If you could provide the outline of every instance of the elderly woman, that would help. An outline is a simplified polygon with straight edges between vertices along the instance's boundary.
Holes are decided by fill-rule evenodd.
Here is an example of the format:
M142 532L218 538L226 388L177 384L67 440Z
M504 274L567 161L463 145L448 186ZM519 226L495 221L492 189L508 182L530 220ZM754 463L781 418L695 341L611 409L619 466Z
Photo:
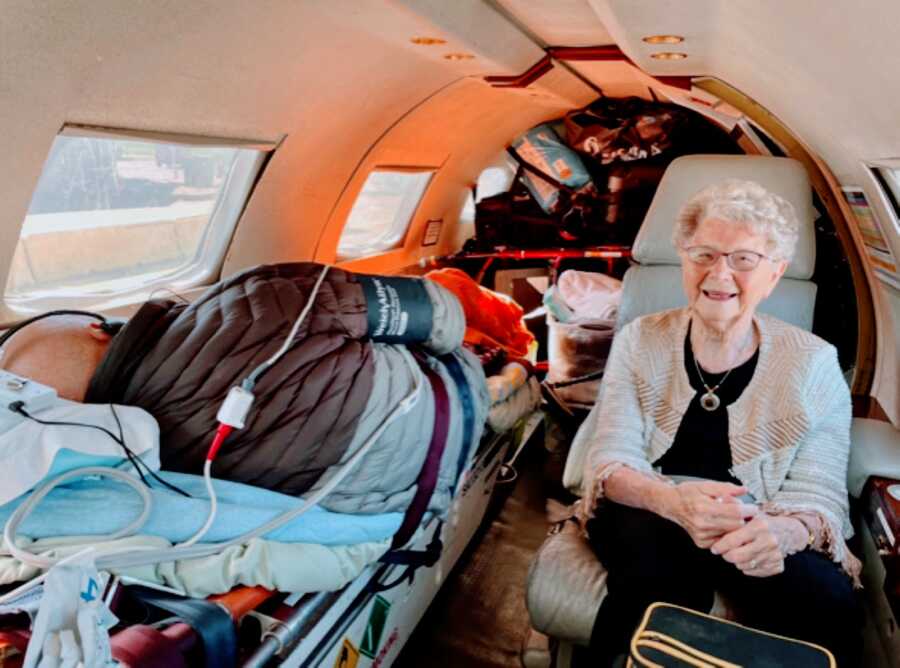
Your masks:
M685 204L673 237L682 259L683 284L690 306L640 318L623 328L614 341L597 402L596 427L586 465L582 512L592 545L608 572L608 592L596 619L591 643L592 666L621 652L648 603L666 601L706 612L711 608L715 589L724 592L750 626L819 643L833 650L842 667L857 661L860 636L860 613L853 586L860 566L843 541L851 535L846 484L851 406L834 347L807 332L757 312L757 306L772 292L792 257L798 236L798 221L791 205L754 182L732 180L705 188Z

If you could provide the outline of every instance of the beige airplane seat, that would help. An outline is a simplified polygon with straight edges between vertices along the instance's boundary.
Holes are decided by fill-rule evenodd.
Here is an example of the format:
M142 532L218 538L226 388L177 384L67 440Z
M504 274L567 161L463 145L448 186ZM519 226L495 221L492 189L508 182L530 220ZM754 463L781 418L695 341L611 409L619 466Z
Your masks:
M812 327L816 287L810 280L815 266L814 211L810 184L802 164L792 159L756 156L697 155L678 158L667 169L634 243L633 257L636 262L625 274L617 330L639 316L687 304L681 285L680 259L671 242L674 223L681 207L693 194L708 185L730 178L753 180L792 203L802 225L795 256L772 295L760 305L759 310L808 330ZM596 613L606 593L606 573L573 521L556 525L532 562L528 578L526 597L533 630L537 631L523 650L523 661L528 668L548 665L548 651L540 633L561 641L556 666L566 665L571 643L588 644ZM589 447L596 411L592 411L578 430L567 458L563 481L570 491L580 494L584 458ZM713 612L727 614L719 599Z

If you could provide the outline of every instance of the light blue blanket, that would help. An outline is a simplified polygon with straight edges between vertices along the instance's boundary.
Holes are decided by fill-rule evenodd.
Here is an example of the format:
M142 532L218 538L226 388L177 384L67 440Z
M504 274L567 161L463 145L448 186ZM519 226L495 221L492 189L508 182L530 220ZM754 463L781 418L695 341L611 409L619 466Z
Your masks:
M19 529L19 534L35 539L60 536L109 534L121 529L141 513L142 502L138 494L124 483L104 478L77 480L53 490L40 504ZM331 512L314 505L301 516L266 535L267 540L290 543L314 543L328 546L345 545L385 540L395 533L403 519L403 513L392 513L361 515ZM147 522L139 533L162 537L172 542L181 542L191 537L205 522L209 511L209 504L203 476L166 472L157 473L168 482L190 494L192 498L183 497L147 477L151 483L152 509ZM283 512L303 504L303 499L244 484L214 479L213 483L218 499L217 517L202 542L219 542L233 538L257 527ZM0 507L0 526L4 526L12 513L24 500L24 496Z

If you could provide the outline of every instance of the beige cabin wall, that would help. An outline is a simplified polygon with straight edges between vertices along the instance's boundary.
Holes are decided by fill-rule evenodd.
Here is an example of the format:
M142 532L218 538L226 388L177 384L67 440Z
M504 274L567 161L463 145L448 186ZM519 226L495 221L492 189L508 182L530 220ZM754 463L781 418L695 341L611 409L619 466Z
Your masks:
M900 291L883 284L878 289L879 301L882 305L879 332L878 373L874 381L872 394L893 424L900 429Z
M336 261L335 250L346 219L369 173L378 166L440 167L415 213L402 247L373 258L341 263L352 268L378 266L385 271L396 270L429 256L440 256L457 251L465 240L467 230L460 228L459 215L468 192L482 170L521 132L545 120L559 117L568 110L585 104L597 95L594 91L563 70L557 68L530 89L499 89L474 78L457 82L423 104L399 123L374 146L360 165L338 203L323 232L316 255L317 260L328 263ZM421 246L426 221L443 219L440 241L434 246Z
M0 121L0 152L7 167L0 184L0 276L7 275L28 205L53 139L66 123L178 134L282 142L268 166L239 223L222 271L227 274L258 263L310 259L333 207L368 150L400 119L445 86L466 77L484 74L513 75L525 70L540 56L540 50L514 28L496 19L473 30L471 39L490 46L472 60L452 61L442 58L448 52L470 50L471 44L445 31L433 21L401 4L372 0L266 0L257 4L233 0L154 0L33 3L29 0L4 1L0 33ZM413 45L410 38L422 35L445 38L447 43L439 48ZM0 321L16 317L3 306Z
M560 66L525 90L487 87L482 76L522 74L543 56L543 51L521 30L498 14L492 2L427 0L132 0L5 0L0 25L0 150L5 168L0 185L0 276L6 276L30 199L53 138L66 123L280 143L239 222L221 270L225 275L261 262L319 259L331 261L346 215L368 171L377 164L418 162L440 167L402 248L353 265L391 271L458 248L465 235L457 220L468 187L511 138L531 126L590 100L594 92ZM863 186L899 258L900 236L862 162L900 156L900 90L895 81L900 62L895 32L900 22L900 4L895 2L823 3L764 0L748 3L695 0L661 4L658 0L586 0L619 46L643 69L655 75L714 75L760 102L827 164L842 185ZM869 280L877 306L878 358L873 393L898 425L897 387L900 327L896 291ZM613 95L640 90L627 65L575 65ZM641 36L661 33L684 34L688 60L655 62ZM443 217L444 229L438 246L420 247L424 221ZM444 45L420 46L409 41L418 35L445 39ZM448 53L467 53L471 60L446 60ZM16 317L5 307L0 307L0 321Z

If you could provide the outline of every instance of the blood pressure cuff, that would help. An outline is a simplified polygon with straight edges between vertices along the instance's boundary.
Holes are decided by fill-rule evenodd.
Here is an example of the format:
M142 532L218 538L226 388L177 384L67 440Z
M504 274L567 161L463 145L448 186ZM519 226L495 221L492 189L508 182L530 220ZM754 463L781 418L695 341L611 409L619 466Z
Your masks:
M419 343L427 341L431 334L434 316L434 307L422 279L406 277L372 276L358 275L358 280L363 289L367 307L368 335L372 341L395 344Z

